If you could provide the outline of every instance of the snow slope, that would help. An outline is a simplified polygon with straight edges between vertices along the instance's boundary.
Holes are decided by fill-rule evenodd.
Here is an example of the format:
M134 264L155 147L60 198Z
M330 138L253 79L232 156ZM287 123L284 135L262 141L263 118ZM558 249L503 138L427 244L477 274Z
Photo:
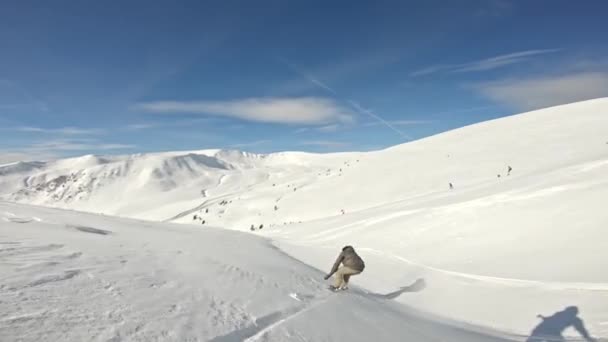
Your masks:
M8 200L139 218L216 226L237 230L264 227L255 233L265 235L285 252L325 272L342 245L353 244L367 261L368 269L353 281L376 293L387 293L424 279L424 290L397 297L394 301L436 316L519 335L527 334L537 322L536 314L549 315L570 305L578 305L589 330L597 336L608 336L608 283L605 228L608 222L605 204L608 191L608 99L599 99L545 109L477 124L377 152L318 155L294 152L260 155L221 150L163 153L113 157L88 156L9 169L0 166L0 193ZM509 165L514 168L510 175L505 174Z
M0 314L0 340L5 341L340 341L446 341L508 341L496 332L427 318L397 304L382 295L353 289L351 293L330 293L322 282L323 273L283 254L265 240L248 234L182 225L154 223L5 203L0 202L0 296L3 308Z

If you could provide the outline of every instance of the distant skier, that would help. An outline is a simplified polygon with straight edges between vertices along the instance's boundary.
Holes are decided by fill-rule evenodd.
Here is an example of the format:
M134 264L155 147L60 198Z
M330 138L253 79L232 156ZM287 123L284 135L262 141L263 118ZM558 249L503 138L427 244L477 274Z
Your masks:
M512 167L510 166L508 166L507 176L508 175L510 175L511 170L512 172Z
M452 190L454 188L452 183L450 181L449 185L449 189Z
M358 254L357 254L352 246L345 246L337 258L329 274L324 277L325 280L329 279L335 272L336 278L334 284L329 287L332 290L344 290L348 288L348 284L351 276L360 274L365 269L365 264ZM344 265L339 268L340 264Z
M540 315L537 316L543 320L539 325L535 327L527 341L528 342L547 342L554 341L558 342L567 340L561 334L567 327L572 327L579 332L586 341L592 342L597 341L590 336L584 325L583 321L577 316L579 312L577 306L570 306L561 311L557 312L551 316L547 317Z

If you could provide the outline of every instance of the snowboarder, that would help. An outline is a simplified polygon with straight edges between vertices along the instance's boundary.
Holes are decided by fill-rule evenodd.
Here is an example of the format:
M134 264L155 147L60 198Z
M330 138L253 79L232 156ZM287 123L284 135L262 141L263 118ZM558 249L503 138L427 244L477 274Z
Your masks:
M567 327L572 327L578 331L583 337L587 341L591 342L596 340L590 336L584 325L582 320L577 316L579 312L577 306L570 306L561 311L557 312L551 316L547 317L540 315L537 316L543 320L539 325L535 327L527 341L527 342L566 341L562 335L562 333Z
M336 278L334 284L329 287L332 290L344 290L348 288L349 280L351 276L360 274L365 269L365 264L358 254L357 254L352 246L345 246L337 258L329 274L324 277L325 280L329 279L335 272ZM340 264L344 265L339 268Z

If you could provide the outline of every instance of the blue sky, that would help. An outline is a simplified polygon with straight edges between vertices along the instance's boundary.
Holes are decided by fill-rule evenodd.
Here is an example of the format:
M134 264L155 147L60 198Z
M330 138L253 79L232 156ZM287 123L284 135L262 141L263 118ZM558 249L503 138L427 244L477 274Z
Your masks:
M19 1L3 1L0 16L0 163L21 159L41 159L84 154L110 154L215 148L234 148L257 152L296 150L319 152L379 149L481 121L543 107L608 95L607 1L398 1Z

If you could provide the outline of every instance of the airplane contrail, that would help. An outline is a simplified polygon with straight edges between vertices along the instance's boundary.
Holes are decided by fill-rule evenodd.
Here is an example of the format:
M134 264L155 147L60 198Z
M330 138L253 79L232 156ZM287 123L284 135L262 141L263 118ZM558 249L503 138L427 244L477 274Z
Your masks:
M349 104L351 108L362 114L366 114L376 120L383 125L392 130L398 134L402 137L409 140L413 140L413 138L402 132L378 115L362 107L357 103L351 100L345 100L341 99L337 91L332 88L326 84L314 77L310 75L293 63L289 61L284 58L278 57L278 60L284 64L293 71L298 74L305 79L316 86L330 93L336 97L341 101Z

